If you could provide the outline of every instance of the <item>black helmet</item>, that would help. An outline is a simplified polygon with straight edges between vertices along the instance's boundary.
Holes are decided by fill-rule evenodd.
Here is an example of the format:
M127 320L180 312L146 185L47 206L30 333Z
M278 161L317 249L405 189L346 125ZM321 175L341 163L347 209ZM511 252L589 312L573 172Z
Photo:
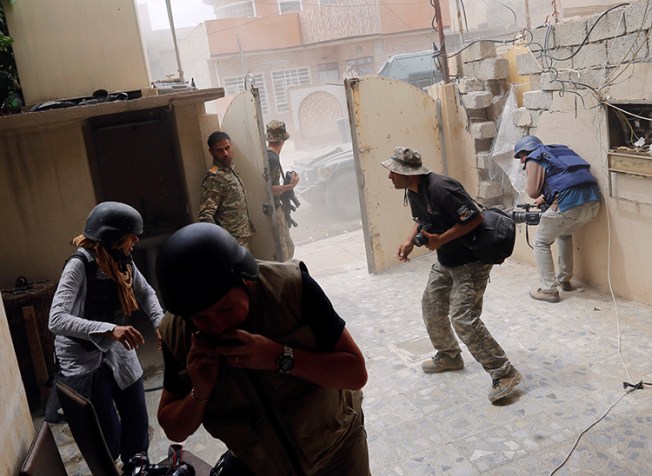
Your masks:
M522 138L517 141L514 147L514 158L518 159L521 152L525 152L529 153L533 151L543 144L541 140L538 137L529 135Z
M164 242L159 251L156 264L156 274L161 297L165 308L171 313L187 317L210 307L218 301L242 279L256 279L258 275L258 266L256 261L246 248L240 246L230 234L218 225L207 223L194 223L178 230Z
M126 204L119 202L106 201L99 204L91 211L88 216L83 235L89 239L110 247L119 241L128 234L135 234L139 235L143 233L143 221L141 216L137 210Z

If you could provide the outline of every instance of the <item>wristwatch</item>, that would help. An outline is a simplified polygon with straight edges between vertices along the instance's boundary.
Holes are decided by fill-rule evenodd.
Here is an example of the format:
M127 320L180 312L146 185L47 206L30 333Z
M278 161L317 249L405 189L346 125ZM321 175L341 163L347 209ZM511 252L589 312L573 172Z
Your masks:
M279 373L284 374L288 374L294 365L294 357L292 348L284 344L283 353L278 357L277 362L277 369Z

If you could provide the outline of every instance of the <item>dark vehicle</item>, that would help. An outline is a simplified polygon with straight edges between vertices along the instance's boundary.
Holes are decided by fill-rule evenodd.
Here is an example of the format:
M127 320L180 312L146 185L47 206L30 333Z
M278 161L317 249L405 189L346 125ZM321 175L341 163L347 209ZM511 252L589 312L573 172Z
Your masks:
M315 206L325 208L331 216L344 220L350 220L360 217L360 207L353 153L351 144L345 144L334 148L323 154L295 162L294 169L300 176L300 181L296 189L301 198ZM429 51L430 50L392 55L380 70L377 75L405 81L421 89L425 88L442 80L442 75L437 64L439 50ZM350 133L347 120L339 120L337 125L344 141L345 132Z
M330 215L345 220L350 220L360 216L360 208L353 153L351 144L335 147L324 154L295 162L294 169L300 176L300 180L296 190L300 197L314 206L326 208Z
M442 74L438 66L439 51L428 51L423 51L397 54L390 57L378 72L379 76L391 78L405 81L421 89L428 87L442 80Z

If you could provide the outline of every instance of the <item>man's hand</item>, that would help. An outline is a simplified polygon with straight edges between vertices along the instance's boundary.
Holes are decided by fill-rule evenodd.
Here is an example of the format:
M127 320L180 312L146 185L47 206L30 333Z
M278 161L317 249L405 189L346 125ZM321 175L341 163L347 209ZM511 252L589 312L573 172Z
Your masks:
M423 230L422 229L421 234L429 239L425 244L425 245L428 250L435 250L440 248L444 244L440 238L440 234L433 233L429 233Z
M291 185L292 189L294 189L298 183L300 178L298 174L294 171L292 171L290 172L291 176L291 179L288 185Z
M276 369L276 361L282 350L281 345L259 334L252 334L246 331L240 329L236 329L226 332L221 336L221 340L229 343L226 345L219 345L215 348L215 352L223 356L228 364L234 367L261 370L269 370Z
M112 340L120 342L127 350L137 349L139 345L145 344L144 338L140 332L132 326L115 326L112 331L105 332L105 336Z
M214 342L198 333L194 333L191 338L191 346L187 358L187 371L192 381L195 394L200 400L208 397L212 391L217 379L219 371L219 361L220 355L216 350Z
M409 262L409 256L413 250L414 245L412 240L407 240L399 246L398 251L396 256L399 261L404 262Z
M542 206L546 204L544 196L542 195L536 199L534 203L538 208L542 208Z

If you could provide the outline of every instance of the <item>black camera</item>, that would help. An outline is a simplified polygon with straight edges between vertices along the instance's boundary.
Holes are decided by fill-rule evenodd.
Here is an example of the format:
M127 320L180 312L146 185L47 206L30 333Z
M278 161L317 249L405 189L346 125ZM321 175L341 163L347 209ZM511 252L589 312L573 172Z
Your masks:
M413 244L418 247L425 246L428 242L428 237L422 234L423 230L424 231L431 234L435 232L434 226L430 223L426 222L427 223L419 223L417 229L417 233L413 239Z
M525 203L527 204L517 204L516 207L525 210L523 211L512 211L512 218L515 223L524 223L527 225L538 225L540 222L541 216L547 207L534 211L530 211L530 209L535 207L535 205Z
M190 463L182 462L170 465L166 464L156 464L150 463L147 454L143 453L139 453L130 458L123 468L123 476L195 476L195 469Z

